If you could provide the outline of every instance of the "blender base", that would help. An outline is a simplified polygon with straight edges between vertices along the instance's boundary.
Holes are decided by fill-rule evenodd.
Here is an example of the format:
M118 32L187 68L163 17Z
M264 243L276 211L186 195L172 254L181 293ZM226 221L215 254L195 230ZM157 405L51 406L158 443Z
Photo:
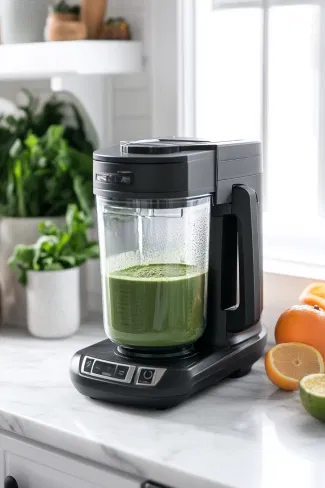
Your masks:
M198 349L194 346L193 352L186 357L164 358L156 357L146 358L132 357L121 354L116 345L109 340L104 340L79 351L72 357L70 372L71 380L78 391L84 395L95 399L125 405L129 405L147 408L165 409L178 405L196 393L228 377L238 378L249 373L253 364L262 356L266 342L266 329L261 327L260 332L255 336L239 344L226 349L208 348L204 350Z

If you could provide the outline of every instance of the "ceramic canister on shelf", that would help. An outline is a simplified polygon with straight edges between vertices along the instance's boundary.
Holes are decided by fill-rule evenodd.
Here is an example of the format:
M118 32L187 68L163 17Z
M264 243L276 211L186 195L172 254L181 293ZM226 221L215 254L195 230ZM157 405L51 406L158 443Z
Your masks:
M85 23L87 30L87 39L99 39L101 35L107 4L107 0L81 0L81 20Z
M1 9L1 39L3 44L11 44L37 42L43 41L45 25L49 7L52 3L51 0L2 0Z

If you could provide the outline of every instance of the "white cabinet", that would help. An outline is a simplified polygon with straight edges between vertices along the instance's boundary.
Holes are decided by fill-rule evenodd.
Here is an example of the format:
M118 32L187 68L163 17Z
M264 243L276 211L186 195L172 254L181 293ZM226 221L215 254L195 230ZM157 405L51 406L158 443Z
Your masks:
M10 476L14 477L18 484L18 488L139 488L144 480L136 479L129 476L110 469L105 469L80 458L75 458L67 454L48 449L39 444L30 443L17 437L4 433L0 433L0 488L2 488L6 476Z

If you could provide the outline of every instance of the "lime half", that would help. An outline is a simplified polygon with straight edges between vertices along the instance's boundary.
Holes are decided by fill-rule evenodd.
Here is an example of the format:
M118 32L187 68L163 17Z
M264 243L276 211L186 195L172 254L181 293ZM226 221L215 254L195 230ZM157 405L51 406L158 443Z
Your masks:
M325 374L312 374L304 377L300 382L300 395L301 401L303 405L307 412L315 418L324 422L325 422Z

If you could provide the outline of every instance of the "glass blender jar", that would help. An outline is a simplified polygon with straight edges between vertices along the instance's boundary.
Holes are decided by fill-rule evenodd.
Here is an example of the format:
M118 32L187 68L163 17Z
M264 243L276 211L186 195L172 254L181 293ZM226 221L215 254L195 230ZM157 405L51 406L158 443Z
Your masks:
M110 340L127 348L147 349L181 347L192 344L202 336L206 324L208 263L209 259L210 196L180 199L176 198L155 200L143 199L115 199L97 196L97 203L105 331Z

